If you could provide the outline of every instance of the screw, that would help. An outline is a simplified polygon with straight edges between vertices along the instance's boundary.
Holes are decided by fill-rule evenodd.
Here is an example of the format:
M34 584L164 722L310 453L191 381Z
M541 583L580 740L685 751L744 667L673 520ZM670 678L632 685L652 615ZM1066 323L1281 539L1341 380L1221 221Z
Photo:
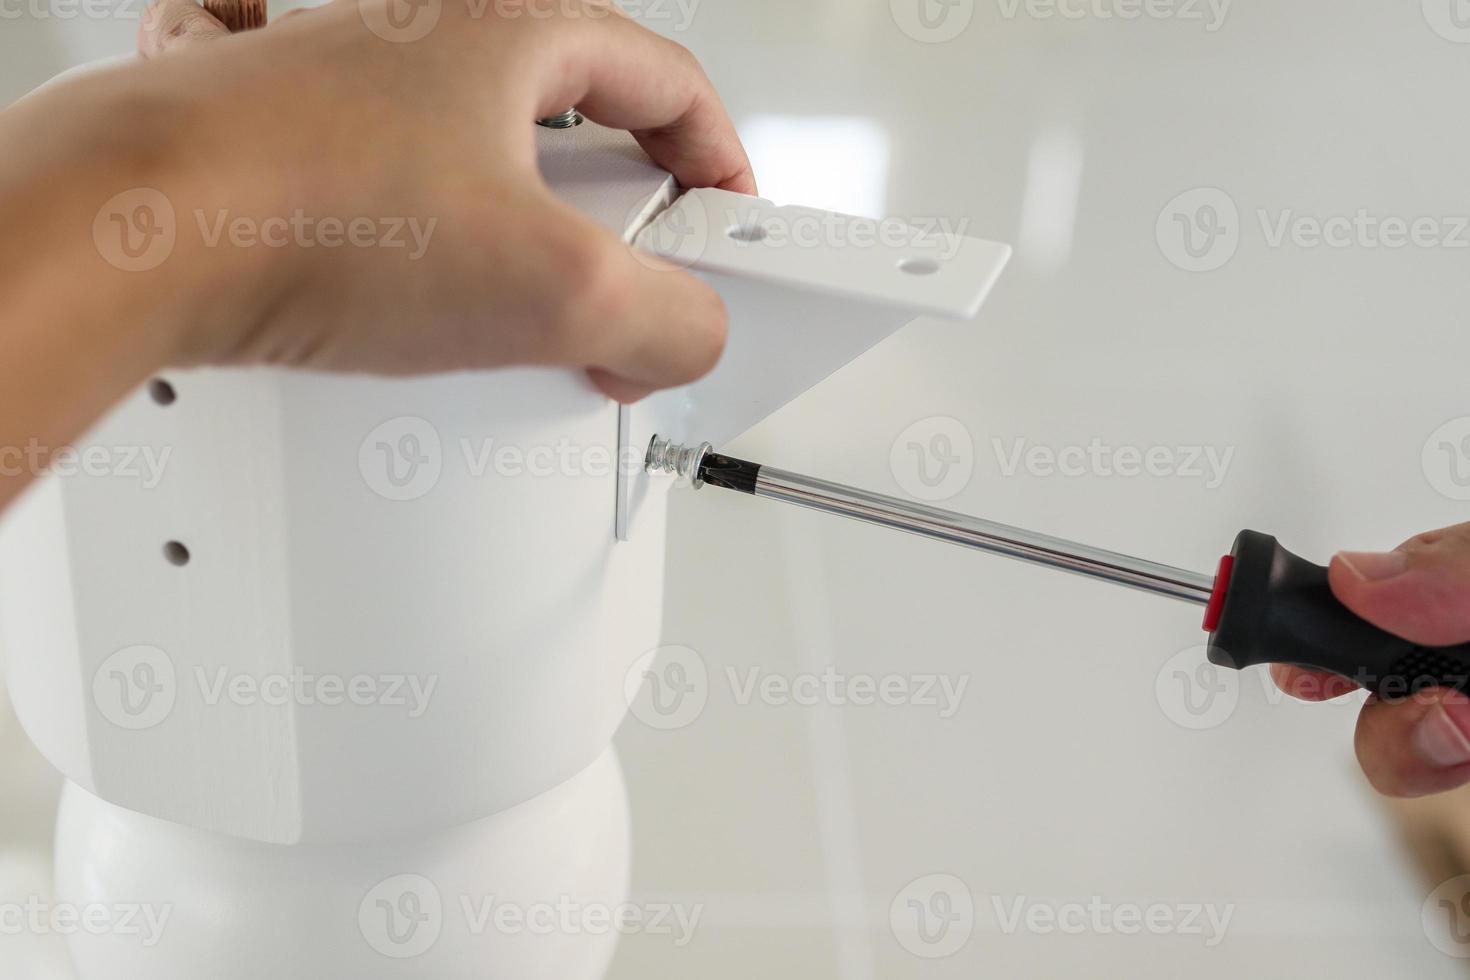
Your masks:
M576 108L572 107L561 113L537 120L537 125L547 128L561 130L573 128L582 124L585 119Z
M701 464L706 454L712 451L711 443L706 442L690 447L654 435L645 457L645 470L650 474L664 473L676 476L680 483L699 489L705 483L701 471Z

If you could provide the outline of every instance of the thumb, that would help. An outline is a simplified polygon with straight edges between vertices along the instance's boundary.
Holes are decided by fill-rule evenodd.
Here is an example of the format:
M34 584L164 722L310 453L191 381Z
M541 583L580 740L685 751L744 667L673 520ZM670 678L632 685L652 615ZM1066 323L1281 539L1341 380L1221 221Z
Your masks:
M1436 687L1393 702L1370 698L1360 713L1355 734L1355 750L1368 781L1382 794L1398 797L1415 797L1448 790L1470 781L1470 698L1458 691Z
M1421 534L1388 553L1341 553L1334 557L1329 568L1329 581L1335 596L1354 612L1374 625L1419 645L1446 646L1470 641L1470 523Z
M1335 594L1350 610L1377 626L1420 645L1443 646L1470 641L1470 523L1419 535L1389 553L1339 553L1329 567L1329 581ZM1370 700L1360 715L1355 743L1359 760L1371 783L1380 791L1392 796L1417 796L1449 789L1470 780L1470 697L1455 690L1433 689L1399 701Z
M587 368L592 381L612 398L624 402L635 401L655 390L691 383L712 370L724 350L728 317L722 298L714 288L689 273L648 254L638 252L559 201L549 202L540 222L543 228L556 229L555 238L577 242L560 264L571 294L569 330L558 331L550 361Z
M651 391L696 381L714 367L724 350L729 318L723 301L713 287L682 270L628 249L621 253L630 259L625 266L630 281L634 284L632 305L610 316L609 335L622 339L591 372L594 380L619 401L636 400Z

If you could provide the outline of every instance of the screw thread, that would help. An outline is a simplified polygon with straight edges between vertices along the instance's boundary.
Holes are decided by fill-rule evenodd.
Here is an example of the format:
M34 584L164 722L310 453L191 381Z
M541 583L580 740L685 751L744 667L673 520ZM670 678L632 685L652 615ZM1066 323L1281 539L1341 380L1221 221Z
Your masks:
M713 448L707 442L692 446L687 446L654 435L645 457L645 471L651 474L663 474L675 476L679 481L697 488L704 483L698 471L703 458Z
M573 128L582 124L584 118L576 108L572 107L558 114L537 120L537 125L547 128L560 130Z

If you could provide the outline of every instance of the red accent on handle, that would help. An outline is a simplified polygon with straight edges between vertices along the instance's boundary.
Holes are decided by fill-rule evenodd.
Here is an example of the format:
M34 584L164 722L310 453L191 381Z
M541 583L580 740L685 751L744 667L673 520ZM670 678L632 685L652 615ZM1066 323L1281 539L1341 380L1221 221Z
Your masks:
M1213 633L1218 626L1222 613L1234 560L1233 555L1226 555L1221 558L1215 579L1213 590L1206 609L1203 625L1205 631Z

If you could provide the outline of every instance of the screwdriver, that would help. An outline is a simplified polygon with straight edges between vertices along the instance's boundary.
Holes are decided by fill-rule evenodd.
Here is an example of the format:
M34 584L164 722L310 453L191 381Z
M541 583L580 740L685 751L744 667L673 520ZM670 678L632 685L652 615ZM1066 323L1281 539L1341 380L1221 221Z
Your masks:
M646 472L673 475L695 489L712 486L771 499L1053 568L1205 607L1203 629L1210 634L1206 655L1214 665L1237 670L1260 664L1281 663L1343 676L1385 699L1403 698L1432 686L1470 691L1470 644L1447 647L1419 646L1375 627L1346 608L1330 592L1327 569L1289 552L1270 534L1243 530L1213 576L1197 573L1007 525L862 490L717 453L708 443L681 445L655 435L645 455Z

